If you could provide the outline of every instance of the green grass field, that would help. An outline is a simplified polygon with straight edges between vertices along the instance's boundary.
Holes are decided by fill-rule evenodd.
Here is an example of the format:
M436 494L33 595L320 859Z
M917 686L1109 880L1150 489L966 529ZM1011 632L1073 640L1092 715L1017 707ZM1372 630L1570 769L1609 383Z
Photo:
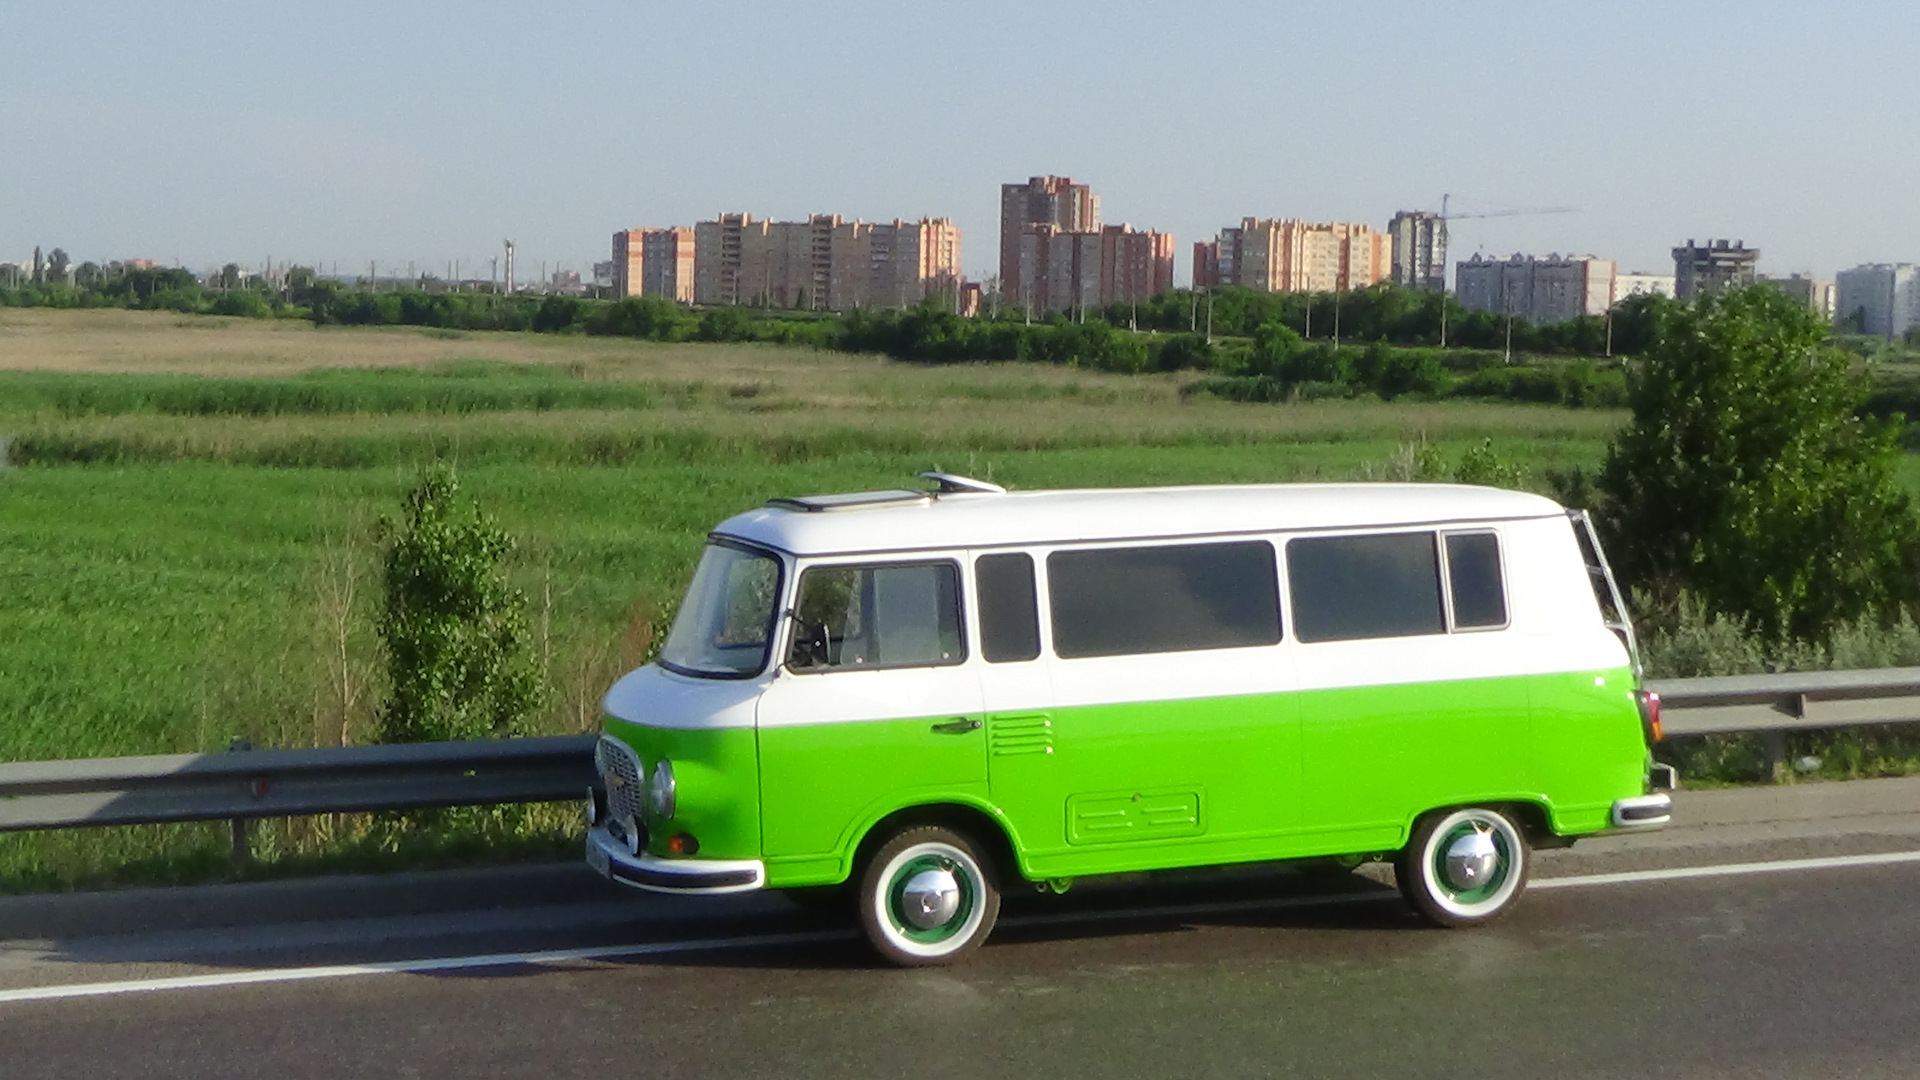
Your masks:
M236 737L264 746L340 745L366 733L381 686L373 622L380 527L424 463L440 455L456 461L464 488L519 541L512 573L525 593L550 696L535 728L552 733L591 730L605 685L649 649L713 523L778 495L898 485L935 466L1023 488L1207 482L1405 478L1412 444L1431 443L1450 462L1485 439L1543 488L1545 469L1595 465L1623 413L1521 405L1328 402L1260 406L1182 395L1182 375L1118 376L1031 365L908 366L873 358L761 346L673 345L577 337L350 329L140 313L0 310L0 432L12 463L0 476L0 761L221 749ZM0 837L0 889L197 873L219 865L220 831L179 827ZM267 850L289 856L339 848L339 837L311 824L267 830ZM461 835L529 835L495 816ZM536 846L565 828L541 818Z

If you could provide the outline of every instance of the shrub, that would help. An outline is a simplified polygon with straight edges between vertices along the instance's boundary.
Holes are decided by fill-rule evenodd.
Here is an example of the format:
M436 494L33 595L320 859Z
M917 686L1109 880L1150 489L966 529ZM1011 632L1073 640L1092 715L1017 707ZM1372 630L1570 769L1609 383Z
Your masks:
M470 503L460 502L457 477L451 467L437 463L427 469L405 499L405 517L400 523L382 522L390 537L384 561L384 606L377 628L387 653L390 693L379 712L377 731L380 742L399 743L517 735L540 701L540 688L530 650L524 597L505 580L500 563L513 550L513 541Z

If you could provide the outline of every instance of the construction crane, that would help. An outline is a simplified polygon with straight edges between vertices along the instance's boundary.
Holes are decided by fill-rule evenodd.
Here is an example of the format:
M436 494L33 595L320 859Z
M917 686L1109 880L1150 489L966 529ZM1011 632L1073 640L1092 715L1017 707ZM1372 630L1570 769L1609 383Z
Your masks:
M1528 208L1512 208L1481 212L1450 213L1450 194L1443 195L1435 246L1435 261L1441 268L1444 279L1448 241L1448 221L1455 220L1482 219L1580 212L1578 207L1563 206Z
M1578 207L1563 206L1528 208L1511 208L1489 211L1454 214L1450 212L1450 194L1443 194L1434 244L1434 260L1441 269L1442 295L1446 293L1445 280L1447 264L1448 222L1452 220L1482 219L1580 212ZM1444 349L1446 340L1446 307L1443 302L1441 313L1440 343Z

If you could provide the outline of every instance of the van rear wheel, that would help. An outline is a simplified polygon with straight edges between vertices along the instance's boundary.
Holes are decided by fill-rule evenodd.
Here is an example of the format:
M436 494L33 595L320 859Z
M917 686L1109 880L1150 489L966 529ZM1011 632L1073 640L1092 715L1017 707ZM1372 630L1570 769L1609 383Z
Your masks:
M1486 806L1432 812L1422 817L1395 862L1396 882L1407 903L1426 920L1441 927L1466 927L1491 921L1510 907L1523 893L1530 868L1530 850L1522 830L1507 812Z
M999 911L1000 894L983 858L971 838L942 826L914 826L896 833L876 850L861 877L858 895L862 923L871 944L884 959L899 966L927 966L951 963L980 946L991 932Z

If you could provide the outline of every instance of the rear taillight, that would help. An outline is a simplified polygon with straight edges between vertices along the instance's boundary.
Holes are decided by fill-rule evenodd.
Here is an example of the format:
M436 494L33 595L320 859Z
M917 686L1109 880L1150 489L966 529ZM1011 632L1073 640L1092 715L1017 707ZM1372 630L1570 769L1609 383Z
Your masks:
M1650 744L1662 741L1663 737L1661 714L1661 699L1656 692L1642 690L1636 693L1647 739Z

